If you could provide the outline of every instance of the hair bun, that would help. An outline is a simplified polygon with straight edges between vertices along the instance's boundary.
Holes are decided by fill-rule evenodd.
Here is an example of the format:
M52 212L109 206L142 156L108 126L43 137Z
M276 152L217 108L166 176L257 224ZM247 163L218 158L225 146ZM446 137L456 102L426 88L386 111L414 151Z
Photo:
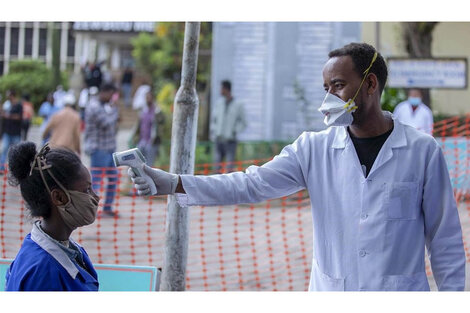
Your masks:
M31 169L31 165L37 152L36 149L36 145L32 142L21 142L12 146L11 146L8 152L8 165L10 173L9 176L10 183L13 185L18 185L22 181L28 177Z

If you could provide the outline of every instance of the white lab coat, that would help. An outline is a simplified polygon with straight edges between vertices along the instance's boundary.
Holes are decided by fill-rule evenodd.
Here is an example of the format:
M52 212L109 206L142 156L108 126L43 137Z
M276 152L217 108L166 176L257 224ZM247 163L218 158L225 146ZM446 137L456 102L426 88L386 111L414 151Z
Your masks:
M412 126L432 136L433 128L433 117L432 112L424 103L420 103L414 112L411 105L407 100L398 104L393 113L396 118L404 124Z
M245 172L238 172L222 175L202 176L182 175L182 184L187 194L177 194L177 199L181 206L198 205L220 205L240 203L251 203L289 195L305 188L309 191L314 226L313 257L309 290L315 291L370 290L429 290L425 269L425 244L429 252L433 273L439 290L464 290L465 280L465 259L460 222L445 160L439 144L430 136L402 124L394 119L394 129L380 151L367 178L364 175L353 144L345 127L333 127L321 132L305 132L293 143L285 147L279 155L261 167L251 165Z

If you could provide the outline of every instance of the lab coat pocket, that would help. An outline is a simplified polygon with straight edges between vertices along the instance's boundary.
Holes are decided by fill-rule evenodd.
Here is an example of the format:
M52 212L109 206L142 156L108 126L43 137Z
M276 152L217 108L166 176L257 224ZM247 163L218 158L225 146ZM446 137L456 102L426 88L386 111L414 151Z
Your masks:
M387 291L430 291L428 280L425 272L420 272L415 274L407 275L392 275L384 277L384 290Z
M418 207L417 203L418 197L418 184L415 182L397 182L389 185L388 191L387 208L387 219L392 220L413 220L417 218L418 214Z
M312 270L311 274L309 287L309 291L344 291L344 278L334 278L324 273L320 270L316 260L313 260L312 265Z

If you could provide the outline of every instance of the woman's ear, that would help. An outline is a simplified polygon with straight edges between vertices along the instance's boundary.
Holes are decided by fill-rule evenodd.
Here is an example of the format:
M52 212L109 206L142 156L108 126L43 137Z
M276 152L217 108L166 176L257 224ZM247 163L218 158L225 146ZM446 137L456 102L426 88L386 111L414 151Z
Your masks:
M52 202L55 206L63 205L67 204L69 200L67 196L64 191L58 188L54 188L51 192L51 196Z
M377 76L373 73L369 73L366 79L368 86L367 91L368 95L371 95L375 93L375 92L378 88L378 81Z

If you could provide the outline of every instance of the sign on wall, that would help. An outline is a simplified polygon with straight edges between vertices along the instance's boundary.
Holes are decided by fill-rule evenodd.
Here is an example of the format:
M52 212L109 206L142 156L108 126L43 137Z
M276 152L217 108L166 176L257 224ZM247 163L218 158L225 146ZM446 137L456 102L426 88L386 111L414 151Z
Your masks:
M467 89L467 58L431 58L425 59L393 58L388 58L387 62L389 74L388 79L388 86L398 88L409 88L413 87L420 88Z
M153 32L155 28L155 22L74 22L73 29L77 31L93 31L116 32Z

